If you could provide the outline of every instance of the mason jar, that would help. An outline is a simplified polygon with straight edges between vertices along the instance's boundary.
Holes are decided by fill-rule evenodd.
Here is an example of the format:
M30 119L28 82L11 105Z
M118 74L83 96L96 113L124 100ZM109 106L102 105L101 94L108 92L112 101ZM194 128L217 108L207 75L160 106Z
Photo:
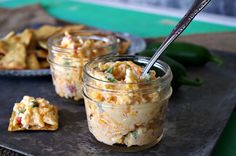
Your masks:
M158 60L151 69L157 74L157 78L153 80L149 80L142 82L133 83L117 82L115 81L111 82L94 76L94 72L100 65L108 62L127 61L131 61L136 64L143 67L149 62L149 58L138 56L105 56L91 61L84 66L83 85L83 93L87 117L88 126L90 131L97 140L107 146L115 150L129 152L142 150L153 146L159 142L163 136L164 124L168 101L172 93L171 81L172 79L172 73L170 67L164 62Z
M95 31L81 31L79 32L74 32L67 34L59 34L52 37L48 40L48 48L49 50L48 61L50 64L51 73L56 93L61 97L68 98L72 98L76 100L83 98L81 90L82 82L83 66L89 61L94 59L99 56L107 55L108 54L115 53L116 49L116 37L108 33L103 33Z

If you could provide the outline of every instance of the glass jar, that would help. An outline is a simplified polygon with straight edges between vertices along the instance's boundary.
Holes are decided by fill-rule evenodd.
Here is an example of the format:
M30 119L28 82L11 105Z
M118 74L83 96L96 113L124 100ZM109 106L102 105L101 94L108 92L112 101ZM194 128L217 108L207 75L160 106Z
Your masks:
M49 50L48 61L50 64L51 73L56 93L61 97L68 98L72 98L76 100L83 98L81 91L82 81L83 66L89 61L94 59L99 56L115 53L116 49L116 37L108 33L103 33L95 31L82 31L78 32L73 32L66 36L63 34L59 34L52 37L48 40L48 46ZM77 45L78 41L82 45L80 46Z
M170 67L165 63L161 61L157 61L151 69L156 71L158 78L154 80L147 81L136 83L118 83L101 80L97 77L93 77L92 71L98 67L102 63L120 61L133 61L134 63L143 67L148 63L149 58L138 56L106 56L104 57L98 58L86 64L84 68L83 83L83 93L89 129L90 131L98 141L115 150L128 152L133 151L137 151L145 149L155 145L160 141L163 135L164 123L167 105L172 92L171 84L172 74Z

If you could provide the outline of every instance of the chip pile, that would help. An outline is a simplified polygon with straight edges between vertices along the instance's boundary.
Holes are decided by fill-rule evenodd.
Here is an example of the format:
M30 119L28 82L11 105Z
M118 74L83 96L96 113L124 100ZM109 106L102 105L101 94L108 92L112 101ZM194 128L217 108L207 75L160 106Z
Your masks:
M60 27L52 26L48 25L44 25L38 29L26 29L21 33L17 34L13 31L9 33L3 38L0 41L0 70L7 70L12 69L16 70L25 69L40 69L49 68L49 64L47 61L48 50L47 49L47 41L49 37L55 34L64 33L64 32L77 31L82 29L85 27L82 25L72 25Z
M7 34L4 38L0 39L0 70L17 70L30 69L34 70L41 69L45 69L49 68L49 64L47 61L48 52L47 45L47 41L50 36L57 34L63 34L66 32L71 32L83 30L86 28L84 25L69 25L61 27L57 26L45 25L37 29L26 29L20 33L16 33L13 31ZM131 43L130 41L118 38L117 42L118 44L117 50L121 54L126 53Z

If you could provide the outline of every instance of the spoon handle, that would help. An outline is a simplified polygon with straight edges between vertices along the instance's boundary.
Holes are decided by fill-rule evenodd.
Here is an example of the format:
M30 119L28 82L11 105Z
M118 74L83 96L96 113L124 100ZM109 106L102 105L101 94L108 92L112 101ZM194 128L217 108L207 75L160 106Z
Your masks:
M194 18L211 0L195 0L194 4L192 6L181 20L176 26L170 34L164 41L161 45L156 51L149 62L145 67L143 71L142 76L145 76L149 71L153 65L159 57L169 45L170 44L184 31Z

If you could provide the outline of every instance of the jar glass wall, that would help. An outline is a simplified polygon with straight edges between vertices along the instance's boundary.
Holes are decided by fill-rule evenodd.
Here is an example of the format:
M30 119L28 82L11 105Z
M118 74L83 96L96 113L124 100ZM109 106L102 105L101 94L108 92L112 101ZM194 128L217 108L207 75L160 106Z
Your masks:
M74 100L78 100L82 98L81 90L82 80L83 66L89 61L94 59L99 56L107 55L108 54L115 53L116 49L116 37L108 33L104 33L93 31L82 31L78 32L74 32L66 34L61 34L54 36L49 39L48 44L49 51L48 60L50 64L51 73L56 93L60 96L66 98L73 98Z
M131 61L136 64L143 67L148 63L149 59L144 57L134 56L105 56L92 61L85 65L84 70L83 83L84 81L83 93L85 104L88 124L90 132L94 135L97 140L111 147L116 150L127 151L135 151L144 149L152 146L159 142L163 136L164 122L168 101L172 93L172 89L170 85L172 78L172 73L168 65L161 61L157 61L152 69L155 70L158 76L157 79L148 81L133 83L109 82L93 75L94 71L102 64L109 62L126 61Z

